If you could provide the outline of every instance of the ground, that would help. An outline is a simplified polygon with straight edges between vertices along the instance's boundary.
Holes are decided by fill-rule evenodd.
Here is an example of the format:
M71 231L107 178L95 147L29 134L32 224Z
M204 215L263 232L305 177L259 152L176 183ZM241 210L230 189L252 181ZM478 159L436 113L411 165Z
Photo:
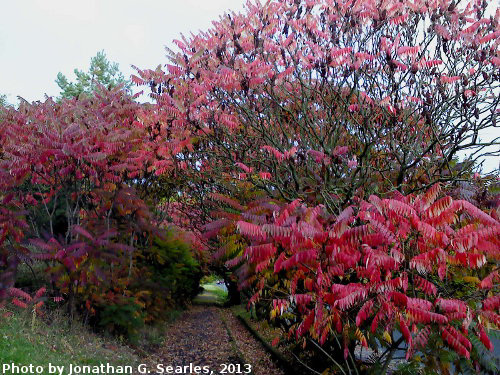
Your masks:
M147 360L151 374L158 374L162 371L156 366L160 364L165 366L191 366L192 372L188 371L182 372L186 374L196 374L195 366L208 366L214 375L223 373L224 369L228 370L226 374L242 374L250 373L256 375L280 375L284 374L283 370L272 360L270 355L260 343L247 330L229 309L220 307L221 295L210 286L194 300L197 304L184 313L182 317L175 321L168 330L162 348Z

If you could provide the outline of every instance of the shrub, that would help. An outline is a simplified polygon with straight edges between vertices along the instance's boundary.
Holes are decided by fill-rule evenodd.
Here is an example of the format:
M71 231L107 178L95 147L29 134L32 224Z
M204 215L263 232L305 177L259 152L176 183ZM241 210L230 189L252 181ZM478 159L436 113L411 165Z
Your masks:
M134 278L131 282L130 288L144 304L144 310L146 314L146 321L151 322L167 318L169 311L178 306L186 306L193 297L198 293L200 280L202 276L201 268L193 257L191 249L187 243L182 241L174 231L169 229L160 237L156 237L151 246L140 249L137 255L137 265L134 271Z
M111 297L101 306L96 306L96 318L100 327L104 328L111 333L119 336L123 336L133 343L137 343L139 331L144 325L145 321L145 314L143 311L143 307L137 302L135 298L117 296Z
M361 366L354 352L357 345L375 350L376 361L382 366L374 372L386 371L396 350L403 349L407 360L420 360L430 369L435 369L436 359L462 366L483 366L484 352L493 348L486 326L496 327L500 324L498 288L500 278L496 266L500 258L498 237L500 222L466 201L444 196L439 199L440 185L435 185L424 194L404 196L396 192L389 198L382 199L372 195L368 201L359 200L334 217L322 206L309 207L298 200L286 205L262 199L249 204L246 210L225 229L238 231L248 242L244 250L226 263L238 278L240 288L253 290L248 304L265 309L269 318L280 323L289 339L314 350L321 346L334 362L337 369L344 371ZM474 340L481 343L482 349L472 344Z

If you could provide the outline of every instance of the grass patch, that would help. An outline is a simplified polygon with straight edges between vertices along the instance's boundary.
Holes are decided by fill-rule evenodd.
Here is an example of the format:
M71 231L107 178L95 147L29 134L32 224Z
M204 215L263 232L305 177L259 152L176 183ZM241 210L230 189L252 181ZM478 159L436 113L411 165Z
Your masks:
M49 362L54 365L63 366L68 370L70 364L77 365L99 365L103 363L108 363L114 366L123 366L127 365L135 367L139 360L131 348L122 345L119 341L108 338L104 338L90 332L76 321L69 327L66 318L56 312L52 313L50 325L41 320L37 317L33 326L31 316L25 312L17 313L13 315L0 320L0 363L14 363L20 365L27 365L42 366L47 370ZM4 314L6 310L0 310L0 317Z
M236 316L240 315L246 319L251 319L253 318L251 312L246 309L244 305L235 305L231 307L231 310L235 316Z
M220 300L224 302L227 300L228 294L227 290L221 288L215 284L206 284L201 286L207 291L211 293L216 295Z
M282 332L279 328L275 327L271 324L265 319L257 320L253 315L251 311L247 311L244 305L235 305L230 308L232 312L236 317L240 317L254 330L258 333L260 339L266 342L267 344L272 346L272 343L274 339L281 336ZM290 354L291 347L288 343L281 339L279 346L274 349L279 352L290 361L292 361L292 358Z
M211 274L209 275L203 276L200 281L200 284L205 284L216 283L220 278L221 277L215 274Z
M227 302L228 298L228 292L224 289L214 283L206 284L201 285L204 291L196 297L193 301L194 304L209 305L216 305L223 306Z

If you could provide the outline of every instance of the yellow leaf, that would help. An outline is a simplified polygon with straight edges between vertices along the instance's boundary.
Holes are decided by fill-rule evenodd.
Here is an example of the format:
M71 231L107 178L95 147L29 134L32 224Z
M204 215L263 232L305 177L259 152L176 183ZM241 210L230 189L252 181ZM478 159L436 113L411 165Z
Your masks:
M271 320L275 318L276 314L276 310L274 308L272 311L271 309L271 312L270 316Z
M463 277L463 279L465 282L476 284L479 284L481 282L478 277L467 276Z
M388 331L384 331L383 336L384 339L390 344L392 344L392 340L390 334L389 335Z

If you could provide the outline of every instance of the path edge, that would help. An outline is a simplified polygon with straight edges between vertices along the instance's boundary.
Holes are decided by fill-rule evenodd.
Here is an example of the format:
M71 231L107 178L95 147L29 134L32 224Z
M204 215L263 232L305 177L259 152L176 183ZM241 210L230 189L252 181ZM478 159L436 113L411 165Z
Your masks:
M261 344L272 357L285 372L288 375L303 375L303 373L298 371L295 365L291 362L265 340L251 325L247 320L247 319L240 314L235 313L231 311L231 312L243 325Z

